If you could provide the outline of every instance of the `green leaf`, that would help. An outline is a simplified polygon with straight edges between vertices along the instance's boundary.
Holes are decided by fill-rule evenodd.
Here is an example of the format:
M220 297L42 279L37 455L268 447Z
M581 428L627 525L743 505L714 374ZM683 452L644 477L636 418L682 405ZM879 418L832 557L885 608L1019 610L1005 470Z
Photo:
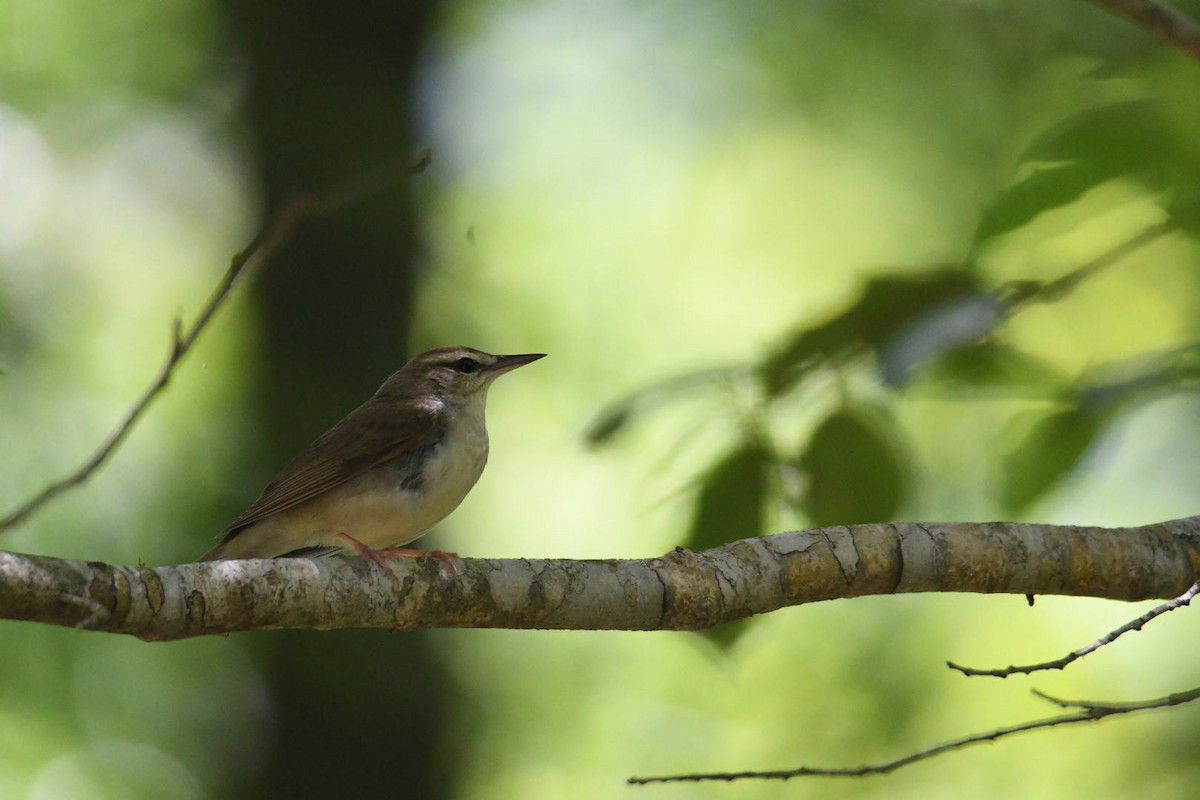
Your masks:
M739 445L723 457L709 470L700 489L691 526L684 547L698 551L764 533L765 507L771 458L758 440L752 440ZM750 620L737 620L702 631L703 637L724 652L749 628Z
M1099 434L1108 414L1073 406L1043 417L1033 424L1016 448L1003 458L1004 502L1013 513L1023 511L1057 485L1074 469Z
M1140 99L1119 102L1085 110L1066 119L1032 144L1024 156L1024 160L1048 162L1082 160L1123 162L1130 164L1147 163L1153 160L1148 142L1156 141L1159 137L1147 135L1161 132L1160 116L1156 102Z
M951 300L923 311L899 329L877 350L877 361L880 373L888 385L898 387L906 383L912 372L943 355L976 343L989 334L1006 318L1006 308L994 293L962 294Z
M1076 200L1088 190L1121 174L1112 164L1088 162L1075 162L1038 168L1032 175L1002 192L984 213L976 229L973 246L977 248L991 239L1022 227L1046 212L1066 205Z
M921 376L929 384L974 391L985 390L1003 394L1027 397L1058 398L1066 391L1070 381L1063 373L1045 362L1018 349L994 340L990 340L950 352L936 361Z
M632 403L620 403L611 406L603 410L599 416L590 424L584 435L586 445L593 447L598 447L608 444L628 425L633 415Z
M639 417L656 407L698 390L715 386L724 387L745 379L752 374L746 366L736 365L702 369L656 381L634 391L611 403L601 411L588 427L584 435L586 445L597 447L607 445L634 422L635 417Z
M800 506L816 527L893 520L907 493L906 457L902 452L900 435L891 419L876 411L846 408L838 411L824 420L814 434L801 460L808 477L808 490Z
M1128 176L1140 181L1154 191L1165 191L1189 183L1181 172L1185 164L1195 165L1194 155L1186 151L1163 117L1159 104L1146 100L1117 103L1084 111L1065 120L1032 145L1021 158L1022 164L1035 167L1031 174L1004 190L982 216L973 240L976 248L990 239L1022 227L1043 213L1069 204L1091 189L1116 178Z
M718 461L705 476L698 495L691 525L683 546L699 551L741 539L759 535L764 532L764 508L768 486L768 472L771 462L770 456L756 439L738 445Z
M753 623L753 618L746 618L726 622L700 631L701 635L718 649L718 651L725 652L732 648Z
M930 309L941 307L955 299L984 293L977 279L964 269L943 267L911 275L887 275L872 279L851 306L837 316L818 326L800 330L791 337L779 351L768 358L761 367L761 375L768 394L776 396L791 389L812 370L843 354L882 348L895 337L896 332Z

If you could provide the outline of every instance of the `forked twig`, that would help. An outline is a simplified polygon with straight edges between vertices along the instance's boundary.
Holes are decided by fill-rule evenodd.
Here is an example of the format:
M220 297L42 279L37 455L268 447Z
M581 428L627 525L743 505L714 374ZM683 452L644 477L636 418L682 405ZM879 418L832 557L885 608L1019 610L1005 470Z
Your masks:
M185 332L180 317L174 321L169 354L159 373L117 426L91 457L69 474L53 482L0 520L0 532L17 526L61 494L84 483L111 456L133 428L153 400L167 385L177 365L189 351L225 301L251 259L258 255L265 259L284 242L296 224L305 219L329 213L353 202L376 193L408 176L422 172L432 161L431 153L426 149L416 159L393 163L372 170L318 193L296 195L286 202L246 248L234 255L228 268L195 321Z
M628 778L627 784L641 784L673 782L732 781L746 779L788 780L792 778L813 776L834 777L860 777L889 773L901 768L951 751L986 742L993 742L1018 733L1100 720L1107 717L1185 704L1200 698L1200 688L1149 700L1127 703L1101 703L1063 700L1035 691L1035 695L1059 707L1080 709L1076 712L1033 721L972 735L947 742L888 761L846 768L801 767L785 770L682 774L667 776Z
M1146 613L1114 630L1097 640L1058 659L1031 665L1011 666L1000 669L977 669L962 666L950 661L946 662L947 666L967 676L987 676L1004 678L1016 674L1028 674L1040 671L1057 669L1061 670L1071 663L1111 643L1124 634L1133 631L1141 630L1143 626L1159 616L1173 610L1189 605L1192 600L1200 591L1200 581L1181 595L1152 609Z

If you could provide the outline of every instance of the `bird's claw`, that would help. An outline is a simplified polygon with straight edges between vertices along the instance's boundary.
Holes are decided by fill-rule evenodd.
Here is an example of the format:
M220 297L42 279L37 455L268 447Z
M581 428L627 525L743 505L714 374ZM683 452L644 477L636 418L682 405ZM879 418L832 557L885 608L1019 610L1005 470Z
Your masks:
M425 550L400 547L373 548L344 533L337 533L334 538L339 540L352 549L361 557L374 563L393 579L397 580L395 573L388 563L388 559L402 557L427 559L435 558L444 564L454 576L460 573L459 565L460 559L457 553L435 550Z

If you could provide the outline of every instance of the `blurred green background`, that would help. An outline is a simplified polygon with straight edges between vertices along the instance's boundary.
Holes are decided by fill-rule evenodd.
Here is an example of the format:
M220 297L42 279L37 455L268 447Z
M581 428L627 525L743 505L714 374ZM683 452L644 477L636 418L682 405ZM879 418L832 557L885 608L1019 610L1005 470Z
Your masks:
M100 476L0 540L6 549L125 563L166 564L194 559L291 455L365 397L410 354L442 343L552 355L491 392L492 464L465 504L424 541L474 557L638 557L796 527L890 519L1013 519L1100 525L1138 524L1193 514L1200 469L1199 312L1200 65L1084 2L504 2L390 3L3 0L0 10L0 507L5 511L88 455L149 381L166 353L175 316L190 320L232 257L285 199L431 146L435 163L424 175L302 228L240 288L144 422ZM1082 645L1145 609L1127 604L1043 597L912 596L859 599L785 610L714 634L471 631L262 633L162 645L19 623L0 625L0 798L569 797L1191 797L1200 774L1200 725L1191 709L1018 738L868 780L626 788L625 777L672 772L854 765L1052 712L1027 689L1086 699L1138 699L1197 685L1197 623L1183 611L1064 673L983 683L948 672L945 659L985 667L1044 660ZM1147 230L1147 244L1066 286L1052 284Z

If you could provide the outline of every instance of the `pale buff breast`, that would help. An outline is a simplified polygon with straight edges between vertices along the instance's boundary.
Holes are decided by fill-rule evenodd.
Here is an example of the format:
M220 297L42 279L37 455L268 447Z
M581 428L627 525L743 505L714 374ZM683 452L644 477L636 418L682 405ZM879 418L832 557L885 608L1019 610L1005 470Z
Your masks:
M227 546L223 557L271 557L310 547L339 547L334 537L342 532L375 549L400 546L413 541L455 509L478 480L488 459L488 440L481 406L476 413L467 412L448 428L442 441L421 451L365 473L310 500L246 527Z

